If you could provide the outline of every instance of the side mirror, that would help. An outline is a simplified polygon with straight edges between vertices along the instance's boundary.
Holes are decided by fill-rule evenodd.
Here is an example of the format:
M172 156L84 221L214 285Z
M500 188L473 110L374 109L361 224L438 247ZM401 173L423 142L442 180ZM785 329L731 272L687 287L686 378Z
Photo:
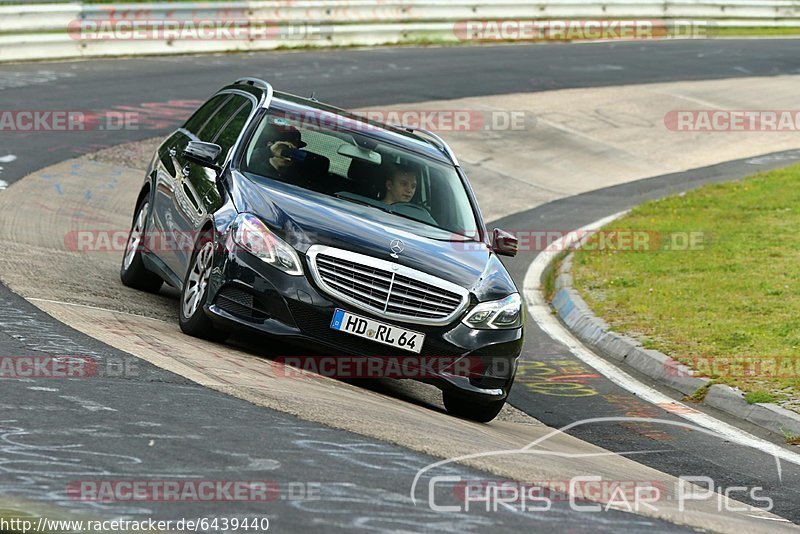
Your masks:
M222 171L221 167L217 164L217 160L222 150L220 146L216 144L198 141L190 141L184 150L183 154L186 159L200 166L214 170L218 174Z
M495 228L493 232L492 250L499 255L514 257L518 251L518 239L512 234L501 229Z

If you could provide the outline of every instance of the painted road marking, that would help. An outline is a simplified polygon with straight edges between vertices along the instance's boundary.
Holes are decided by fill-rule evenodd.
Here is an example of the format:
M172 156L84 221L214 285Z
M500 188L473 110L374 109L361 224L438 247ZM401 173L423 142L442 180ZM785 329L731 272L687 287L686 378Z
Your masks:
M793 452L692 408L640 382L619 368L592 352L552 315L550 307L543 295L540 282L543 271L561 250L560 242L556 242L538 255L529 267L524 279L523 289L530 315L543 331L556 341L566 346L573 355L602 374L612 382L651 404L672 406L670 412L699 426L710 430L729 441L767 453L800 466L800 454ZM623 211L594 222L578 230L578 235L584 235L600 228L625 214Z
M680 403L674 401L669 403L659 403L655 405L660 408L671 413L680 415L681 414L689 414L702 413L700 411Z
M10 163L16 160L18 156L11 154L9 154L4 156L0 157L0 163ZM8 185L7 181L0 180L0 191L7 189ZM3 166L0 166L0 176L3 170Z
M63 395L59 397L61 398L79 404L83 408L90 411L94 412L101 411L109 411L116 412L117 410L113 408L102 405L94 401L75 396Z

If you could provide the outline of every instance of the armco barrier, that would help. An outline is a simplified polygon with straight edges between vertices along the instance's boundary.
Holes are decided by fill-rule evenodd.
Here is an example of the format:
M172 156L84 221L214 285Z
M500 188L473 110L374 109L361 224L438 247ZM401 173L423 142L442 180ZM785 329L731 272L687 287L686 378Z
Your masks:
M404 0L377 2L373 0L286 0L256 1L234 2L114 4L32 3L17 5L0 4L0 61L79 58L108 56L267 50L280 47L370 45L424 41L455 41L459 39L454 30L457 23L472 20L573 20L606 19L671 21L697 21L719 27L800 27L800 0L609 0L598 2L570 0L501 0L479 4L456 0ZM321 35L293 35L291 39L263 38L241 39L116 39L78 39L67 31L84 21L138 21L236 21L240 23L268 22L280 28L312 23L327 30Z

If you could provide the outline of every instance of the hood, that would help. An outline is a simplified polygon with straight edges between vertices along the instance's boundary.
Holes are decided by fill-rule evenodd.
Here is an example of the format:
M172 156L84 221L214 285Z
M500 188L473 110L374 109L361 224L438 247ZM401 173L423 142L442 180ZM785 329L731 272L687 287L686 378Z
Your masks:
M484 242L455 241L452 233L375 209L277 181L265 179L257 182L234 172L231 182L233 201L238 211L256 215L274 232L301 253L305 254L310 246L317 244L330 246L395 262L449 281L468 289L481 301L498 299L517 291L512 279L498 258ZM391 257L391 242L396 239L403 241L403 250L397 259Z

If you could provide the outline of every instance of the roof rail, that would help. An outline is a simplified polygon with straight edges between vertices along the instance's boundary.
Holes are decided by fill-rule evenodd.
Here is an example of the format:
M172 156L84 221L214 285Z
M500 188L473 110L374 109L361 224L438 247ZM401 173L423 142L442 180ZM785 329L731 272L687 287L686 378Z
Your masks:
M273 95L273 87L267 81L252 77L244 77L237 79L234 83L234 85L248 85L260 88L265 90L265 98L262 104L262 108L268 108L271 102Z
M446 155L450 158L454 165L459 166L459 164L454 152L449 145L445 142L443 138L436 134L428 130L408 127L402 127L407 131L418 134L422 134L422 136L427 137L429 141L433 141L436 146Z

